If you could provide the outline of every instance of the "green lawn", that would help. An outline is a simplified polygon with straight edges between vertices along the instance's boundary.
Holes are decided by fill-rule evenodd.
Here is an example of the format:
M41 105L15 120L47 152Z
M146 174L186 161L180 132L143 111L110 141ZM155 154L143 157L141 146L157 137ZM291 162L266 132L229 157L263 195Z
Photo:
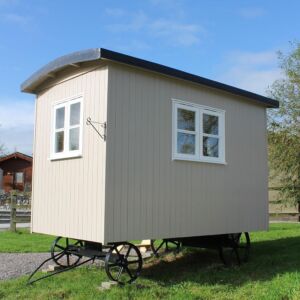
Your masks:
M0 282L0 299L144 299L248 299L300 299L300 224L272 224L269 232L251 233L252 243L252 256L249 262L240 267L226 268L220 263L217 255L213 252L201 250L186 250L175 257L170 255L162 260L155 259L144 267L142 275L135 284L122 287L115 287L107 291L101 291L97 289L101 282L107 280L105 272L94 267L86 267L68 272L37 283L32 286L25 286L26 277L14 280Z
M51 236L44 235L38 234L30 234L27 229L18 229L17 233L13 233L9 231L0 231L0 253L14 253L43 252L48 252L55 237Z

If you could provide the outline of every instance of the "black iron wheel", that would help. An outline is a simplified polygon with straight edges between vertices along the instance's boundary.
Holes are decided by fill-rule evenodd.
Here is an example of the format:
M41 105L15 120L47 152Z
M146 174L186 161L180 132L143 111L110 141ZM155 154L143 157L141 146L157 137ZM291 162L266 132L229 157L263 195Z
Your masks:
M158 256L165 254L172 252L176 252L177 253L179 252L181 247L181 243L179 241L164 239L162 240L151 240L151 249L153 253L156 257L160 257Z
M74 253L78 248L83 246L83 242L79 240L73 240L66 238L61 237L57 237L54 241L51 247L51 256L54 262L58 265L62 267L70 267L76 265L77 265L81 258L81 256Z
M130 243L126 242L117 243L113 244L111 248L107 254L105 260L105 268L107 275L110 279L119 283L120 284L131 283L137 279L140 274L142 267L143 262L141 254L138 248L134 245Z
M224 244L219 250L220 257L222 261L226 266L235 265L240 265L243 263L247 262L249 260L250 252L250 237L248 232L243 232L245 233L241 233L229 234Z

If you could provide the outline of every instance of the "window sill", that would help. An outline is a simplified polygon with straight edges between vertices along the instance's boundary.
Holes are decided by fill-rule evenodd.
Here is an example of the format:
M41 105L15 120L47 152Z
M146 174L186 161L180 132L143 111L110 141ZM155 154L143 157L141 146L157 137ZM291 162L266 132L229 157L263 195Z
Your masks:
M80 158L82 157L82 153L81 153L75 152L77 153L68 153L57 155L51 155L49 159L50 161L63 160L75 158Z
M199 159L190 157L174 156L173 155L172 160L177 161L175 160L184 161L198 162L209 163L216 164L227 165L227 162L222 160L216 159Z

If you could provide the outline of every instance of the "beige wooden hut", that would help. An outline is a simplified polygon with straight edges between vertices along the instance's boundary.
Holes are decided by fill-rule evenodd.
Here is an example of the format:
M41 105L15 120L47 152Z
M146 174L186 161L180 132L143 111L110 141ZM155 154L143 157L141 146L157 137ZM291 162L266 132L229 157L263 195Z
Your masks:
M36 94L36 113L35 120L32 219L32 231L42 233L102 243L139 239L185 237L263 230L268 229L268 178L267 153L266 109L278 107L277 101L243 90L165 66L101 48L72 53L54 60L35 73L22 84L21 91Z

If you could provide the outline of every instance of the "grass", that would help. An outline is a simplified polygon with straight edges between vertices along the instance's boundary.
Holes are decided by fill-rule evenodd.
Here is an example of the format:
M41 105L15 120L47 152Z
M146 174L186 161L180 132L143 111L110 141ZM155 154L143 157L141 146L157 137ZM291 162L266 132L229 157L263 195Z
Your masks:
M0 253L19 253L40 252L48 252L55 237L46 235L38 234L32 234L26 229L17 229L19 230L15 233L8 231L0 231Z
M252 245L251 260L240 267L226 268L220 263L217 255L212 251L186 249L178 256L169 255L163 259L155 259L144 266L142 275L135 284L122 287L115 287L107 291L101 291L97 289L101 282L107 280L104 270L93 267L85 267L65 273L37 283L32 286L25 286L26 277L0 282L0 299L144 299L231 299L300 299L300 224L272 224L269 232L251 233Z

